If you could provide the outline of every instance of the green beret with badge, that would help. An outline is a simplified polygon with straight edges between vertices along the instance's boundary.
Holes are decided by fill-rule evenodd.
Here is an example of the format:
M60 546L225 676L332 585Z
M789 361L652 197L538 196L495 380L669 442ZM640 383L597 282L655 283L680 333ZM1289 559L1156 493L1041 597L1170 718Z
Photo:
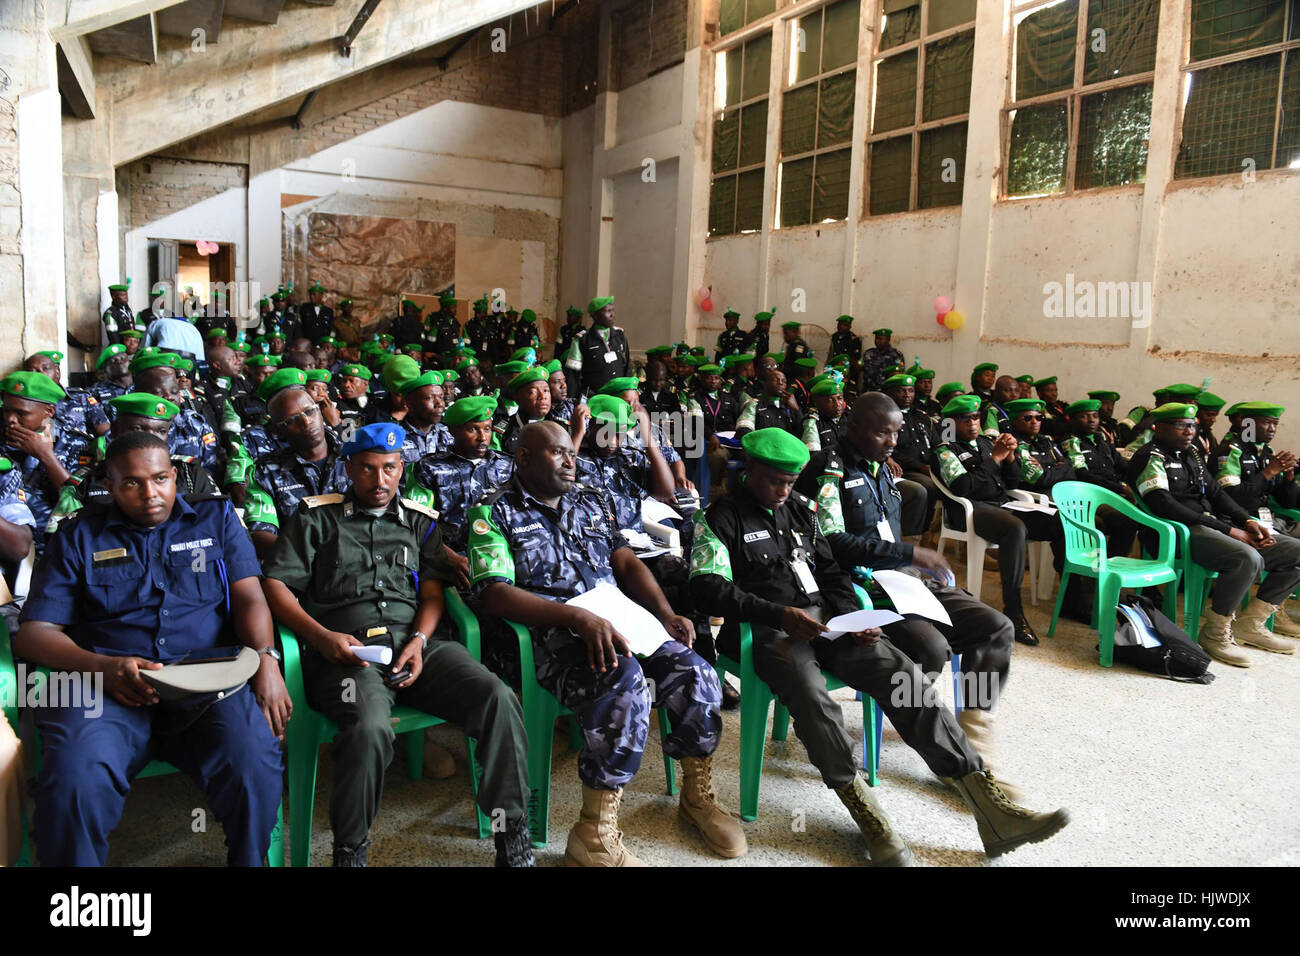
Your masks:
M1181 401L1185 403L1193 402L1202 391L1201 387L1185 383L1177 383L1153 391L1153 397L1159 398L1164 395L1170 402Z
M1041 379L1037 379L1032 382L1033 387L1039 388L1058 383L1058 376L1050 376Z
M1285 411L1285 407L1277 404L1261 401L1248 401L1235 404L1229 411L1229 415L1239 415L1249 418L1259 417L1264 418L1280 418Z
M637 390L639 385L638 379L632 376L623 376L610 379L606 384L599 389L599 394L614 396L621 396L624 392Z
M527 323L535 323L537 318L535 311L530 308L526 308L519 314L520 321Z
M205 334L205 339L212 340L219 338L224 339L228 338L227 330L220 328L210 328Z
M769 323L774 315L771 311L762 311L755 314L754 320L756 324Z
M456 365L456 371L464 371L479 364L477 359L473 357L464 357Z
M1015 377L1015 381L1022 384L1033 385L1034 383L1034 376L1031 374L1026 374Z
M728 308L723 314L724 319L729 318L740 318L740 313L733 308Z
M936 393L936 400L941 402L947 399L948 397L963 391L964 387L960 382L949 382L939 387Z
M958 417L978 414L981 402L978 395L957 395L947 402L941 411L942 415L946 417Z
M1196 405L1183 402L1168 402L1156 407L1148 413L1150 418L1155 421L1195 420L1198 410Z
M519 360L513 360L496 364L493 370L495 374L502 376L509 380L529 367L529 363Z
M306 371L306 382L322 382L329 383L332 379L332 374L330 370L326 369L315 369Z
M131 415L169 422L179 413L180 409L178 405L157 395L143 392L131 392L110 399L108 403L117 413Z
M281 368L271 374L257 386L256 393L258 398L265 402L280 391L286 388L305 385L308 380L305 370L294 368Z
M798 474L809 461L810 453L804 442L782 428L772 427L755 430L744 435L741 441L742 447L749 458L787 474Z
M419 388L427 386L441 386L445 379L440 371L431 370L400 380L389 387L394 391L403 396Z
M142 333L137 329L124 329L118 334L123 338L134 338L138 339L142 337Z
M562 364L559 359L554 359L543 364L541 367L545 369L548 375L548 377L562 371Z
M1016 399L1005 403L1004 410L1013 418L1025 412L1033 411L1036 412L1042 412L1045 408L1045 402L1039 399L1027 398L1023 399Z
M174 353L164 352L153 349L147 349L137 353L131 362L129 368L133 374L150 369L161 367L174 368L177 357Z
M996 363L984 362L976 365L973 370L974 374L979 374L986 371L991 371L996 372L999 367Z
M532 347L527 346L517 349L512 353L511 360L524 362L527 365L532 365L536 363L537 359L536 350Z
M1226 400L1211 392L1207 391L1201 391L1194 400L1198 408L1216 412L1220 411L1226 404Z
M47 357L55 364L61 364L64 359L64 353L56 350L43 350L35 353L35 354Z
M1079 400L1069 405L1066 410L1068 414L1085 413L1100 410L1101 400L1091 398Z
M550 374L543 368L539 366L532 366L519 373L510 380L506 386L508 391L513 392L535 382L545 382Z
M96 370L101 369L109 360L118 355L126 353L125 346L120 344L113 344L106 347L97 358L95 366Z
M0 392L14 395L20 398L52 405L56 405L66 397L64 389L43 373L26 371L12 372L0 382Z
M591 397L588 404L593 419L615 429L621 433L626 433L637 426L637 421L630 405L624 400L614 395L606 394L599 394Z
M368 381L372 378L372 373L370 369L360 364L349 364L342 366L339 370L340 376L353 377L362 379Z
M783 330L788 330L792 329L797 330L801 328L801 323L797 320L790 320L785 322L781 326Z
M916 380L928 379L933 380L936 374L934 370L922 368L916 369L908 371Z
M810 356L805 357L794 360L793 365L798 368L808 370L817 368L817 363L816 359Z
M915 378L911 375L899 373L891 376L882 383L882 388L914 387L915 383Z
M810 388L810 395L815 397L820 396L828 396L841 395L843 392L843 386L835 377L826 377Z
M266 354L259 354L249 357L245 362L245 366L254 368L279 365L280 357Z
M1120 393L1108 390L1092 390L1087 393L1088 397L1092 399L1096 399L1100 401L1118 401L1120 397Z
M719 365L710 363L700 366L697 370L699 374L706 375L710 374L717 375L722 374L722 367Z
M443 424L452 427L463 425L471 422L490 421L495 413L498 404L496 398L489 396L469 396L458 400L448 407L443 416Z

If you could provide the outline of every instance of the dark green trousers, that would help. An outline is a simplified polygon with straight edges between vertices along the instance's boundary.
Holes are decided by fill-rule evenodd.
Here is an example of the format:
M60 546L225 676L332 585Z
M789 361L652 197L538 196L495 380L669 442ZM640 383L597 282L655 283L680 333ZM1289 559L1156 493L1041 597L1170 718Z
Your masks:
M329 662L307 647L301 654L308 702L340 726L333 743L334 776L330 810L335 845L355 846L365 841L380 805L385 770L392 760L394 735L390 718L394 704L417 708L463 728L465 734L477 740L476 756L483 769L477 804L490 817L499 809L507 820L522 818L529 791L527 780L527 743L521 707L511 688L478 662L457 642L432 640L424 653L422 673L412 686L395 692L384 684L382 667L350 667Z

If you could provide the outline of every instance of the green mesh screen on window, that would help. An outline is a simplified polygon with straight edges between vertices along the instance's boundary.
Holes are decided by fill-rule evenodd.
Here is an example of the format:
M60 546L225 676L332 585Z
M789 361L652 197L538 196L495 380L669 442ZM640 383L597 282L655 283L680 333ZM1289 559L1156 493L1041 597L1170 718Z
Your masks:
M713 173L717 173L735 169L738 163L738 150L740 126L740 111L734 108L723 113L722 117L714 121L712 153Z
M818 84L812 83L786 93L784 98L782 121L781 154L785 156L796 155L815 149L817 114Z
M856 70L849 70L820 81L820 98L817 117L817 149L849 142L852 134L855 94Z
M709 224L709 235L714 236L735 233L736 176L719 177L713 181L710 197Z
M857 59L859 11L859 0L841 0L824 9L824 23L821 71L824 72L854 63Z
M1284 70L1281 121L1278 139L1278 150L1275 165L1280 168L1300 168L1300 50L1287 51Z
M767 117L767 101L763 100L743 106L740 128L739 166L744 167L763 163L765 157Z
M915 121L917 70L917 54L914 49L880 61L877 66L875 112L872 129L874 134L913 125Z
M780 226L787 227L810 223L814 156L781 164Z
M870 192L869 209L871 215L881 215L909 210L912 159L911 134L870 144Z
M1078 139L1075 180L1075 188L1080 189L1144 182L1147 162L1152 90L1151 84L1141 84L1086 96L1082 101Z
M1283 40L1286 0L1192 0L1190 58L1193 62L1251 49Z
M883 23L880 34L879 49L883 51L917 39L920 35L920 3L916 0L884 0L883 9Z
M930 0L928 15L927 31L931 35L950 28L973 22L976 14L976 0Z
M818 154L815 158L813 185L812 221L841 220L847 218L849 183L851 160L851 148L845 148Z
M1084 58L1084 82L1090 84L1154 70L1160 0L1089 0L1087 30Z
M1077 40L1078 0L1067 1L1035 12L1025 17L1016 29L1016 68L1014 100L1022 100L1070 88L1073 84Z
M918 194L917 205L920 209L944 206L961 205L967 140L967 124L963 122L922 132L920 136L918 167Z
M969 108L973 63L974 31L968 31L926 45L926 53L923 104L923 120L928 121L967 113Z
M1067 105L1064 101L1017 109L1011 119L1011 127L1006 191L1009 196L1027 196L1061 192L1065 189L1066 159L1069 138Z
M770 34L766 34L744 44L744 60L741 87L741 99L748 99L766 94L769 87L772 43Z
M762 168L742 173L737 176L736 201L736 231L756 231L762 228L762 209L764 174Z
M1279 53L1189 73L1191 87L1184 112L1182 141L1175 169L1176 177L1183 178L1227 174L1251 167L1258 169L1270 168L1281 60Z

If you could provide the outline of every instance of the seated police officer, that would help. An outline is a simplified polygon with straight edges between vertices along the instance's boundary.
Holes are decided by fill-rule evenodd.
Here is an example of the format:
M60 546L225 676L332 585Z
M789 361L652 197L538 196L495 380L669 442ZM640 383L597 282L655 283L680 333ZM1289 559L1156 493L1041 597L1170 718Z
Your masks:
M1133 500L1133 493L1123 479L1128 466L1106 434L1100 399L1091 398L1074 402L1067 409L1071 434L1061 443L1061 449L1073 466L1075 479L1100 486L1129 500ZM1130 554L1139 525L1109 506L1102 505L1096 510L1095 521L1105 536L1108 557L1122 557Z
M545 368L535 365L521 370L508 381L502 391L503 396L509 396L515 406L515 410L508 414L499 414L493 426L499 450L506 455L513 457L520 431L527 424L547 418L551 410L551 391L549 383L549 374Z
M351 484L346 492L317 497L285 522L265 566L264 592L276 618L303 640L303 678L311 704L340 726L333 743L334 783L330 807L335 866L365 866L369 831L379 808L385 770L393 756L392 706L398 704L415 707L458 724L478 742L476 757L484 769L477 800L486 815L503 809L506 829L495 834L498 866L532 866L533 861L526 819L526 740L521 707L508 686L470 656L461 643L431 639L444 609L444 585L455 582L432 510L398 494L402 478L402 427L388 422L364 426L341 451ZM394 656L390 666L372 666L356 658L354 647L388 647Z
M107 696L98 716L75 707L39 708L36 717L45 750L35 793L35 842L45 865L103 865L131 780L153 757L169 761L196 780L225 829L229 864L257 866L264 862L281 799L283 765L279 745L291 708L274 652L272 620L260 587L258 561L230 502L220 496L177 496L175 472L165 440L143 431L117 437L107 449L107 485L114 504L75 517L50 538L47 553L34 578L13 650L31 663L102 679ZM166 701L142 674L236 641L264 654L249 686Z
M716 804L711 786L711 758L721 735L721 690L714 669L691 650L695 630L689 620L674 613L653 578L618 532L607 496L575 482L576 456L569 436L556 422L530 424L521 431L512 482L489 493L470 513L469 556L473 583L486 611L532 628L537 682L573 712L585 738L578 762L583 797L580 818L569 834L565 862L577 866L627 866L640 864L623 845L617 817L622 791L640 767L647 736L652 699L646 679L655 682L655 701L670 714L672 730L664 742L664 753L681 761L684 775L680 808L682 818L697 828L709 848L722 857L738 857L748 850L738 822ZM608 620L564 602L603 583L614 585L650 611L673 638L641 662L631 656L625 640Z
M962 655L961 667L966 691L958 721L990 772L996 772L992 711L1006 683L1014 640L1014 627L1009 619L962 589L942 583L951 577L951 568L935 550L901 542L902 498L884 461L894 452L905 418L887 395L868 393L858 398L846 418L846 433L837 452L813 454L795 488L817 504L817 524L828 541L837 564L844 568L893 569L910 565L929 575L922 579L950 616L949 626L913 615L883 628L884 634L898 649L919 664L933 682L954 652ZM999 775L999 785L1014 800L1015 790Z
M698 602L728 619L718 640L722 649L738 655L738 623L751 622L755 670L794 717L796 731L825 784L836 792L865 836L872 865L907 865L912 855L891 825L854 760L852 743L845 731L840 708L827 692L822 668L876 700L906 743L916 749L936 775L952 781L975 817L986 852L992 857L1050 836L1068 823L1067 812L1035 813L1013 804L986 769L949 710L936 700L921 669L874 628L827 641L825 621L858 608L849 576L837 563L816 521L817 504L792 490L810 455L802 442L780 429L765 429L745 436L746 468L738 489L695 516L696 534L692 557L692 590Z
M1209 608L1204 611L1197 639L1204 649L1219 661L1233 666L1250 667L1250 659L1236 645L1246 645L1281 654L1294 654L1296 645L1267 629L1265 622L1300 583L1300 539L1273 533L1226 492L1225 488L1215 481L1195 444L1197 406L1174 402L1154 408L1147 416L1152 423L1152 440L1138 448L1130 463L1130 481L1143 503L1155 516L1188 525L1190 558L1202 567L1219 572ZM1262 570L1270 572L1249 604L1238 614L1238 610Z

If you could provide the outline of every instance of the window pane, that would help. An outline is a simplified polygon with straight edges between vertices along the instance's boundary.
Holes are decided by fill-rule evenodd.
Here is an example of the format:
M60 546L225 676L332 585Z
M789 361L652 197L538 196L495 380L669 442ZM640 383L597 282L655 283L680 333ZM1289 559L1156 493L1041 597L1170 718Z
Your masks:
M1148 149L1152 88L1150 84L1139 85L1108 91L1083 98L1081 111L1075 181L1076 189L1144 182Z
M1078 16L1078 0L1067 1L1031 14L1022 21L1016 31L1016 71L1014 100L1020 100L1068 88L1073 85Z
M817 149L850 141L852 133L855 95L856 70L849 70L821 81L821 94L818 117Z
M913 50L884 59L877 64L875 113L872 131L877 133L913 125L915 121L915 113L917 53Z
M795 82L799 82L817 75L820 71L819 67L821 54L822 32L822 12L819 10L806 17L800 18L796 23L791 41L791 51L795 64Z
M817 103L818 83L813 83L785 93L782 117L782 129L781 152L783 156L795 155L812 150L815 145L815 134L817 114Z
M871 144L870 163L870 215L879 215L907 211L910 203L910 186L912 161L911 136L907 135Z
M739 174L737 178L736 205L736 231L759 231L762 226L762 208L764 175L762 168Z
M967 141L967 124L963 122L923 132L920 137L918 175L918 209L961 204Z
M1065 101L1015 110L1012 118L1007 177L1007 194L1011 196L1041 195L1063 191L1065 186L1066 156L1068 145L1067 107Z
M822 60L821 68L823 72L853 63L857 60L859 12L859 0L842 0L825 8L825 21Z
M767 94L770 79L771 37L769 33L744 44L744 62L741 95L745 99Z
M710 199L709 232L710 236L734 233L736 179L733 175L713 180Z
M741 100L741 80L743 56L743 46L732 49L726 52L723 64L725 71L725 101L724 106L733 106Z
M748 0L746 22L751 23L773 12L776 7L776 0Z
M740 137L739 163L741 167L764 163L766 148L767 101L763 100L747 105L743 108L740 126Z
M740 111L734 108L723 114L722 118L715 120L713 132L713 169L714 173L735 169L737 165Z
M810 223L813 167L815 158L809 157L804 159L782 164L780 208L780 226L785 227Z
M1192 62L1261 46L1283 40L1284 0L1192 0L1190 58Z
M847 219L849 183L851 162L851 149L846 148L817 155L813 185L813 199L812 222Z
M1217 175L1242 171L1244 160L1251 159L1257 169L1270 168L1280 64L1280 53L1191 73L1191 90L1184 111L1183 137L1175 172L1177 178Z
M1085 45L1084 83L1095 83L1121 76L1133 75L1154 69L1160 0L1089 0L1087 34Z
M930 35L946 29L974 21L976 13L976 0L930 0L927 29Z
M745 24L744 16L745 0L722 0L720 11L720 33L724 35L734 31Z
M973 63L974 31L969 31L927 45L923 108L923 119L927 121L967 113L969 108Z
M1300 104L1300 50L1292 50L1287 55L1283 84L1281 128L1278 139L1278 153L1275 165L1279 168L1300 168Z
M885 0L879 46L881 51L915 40L920 36L920 2L902 2Z

